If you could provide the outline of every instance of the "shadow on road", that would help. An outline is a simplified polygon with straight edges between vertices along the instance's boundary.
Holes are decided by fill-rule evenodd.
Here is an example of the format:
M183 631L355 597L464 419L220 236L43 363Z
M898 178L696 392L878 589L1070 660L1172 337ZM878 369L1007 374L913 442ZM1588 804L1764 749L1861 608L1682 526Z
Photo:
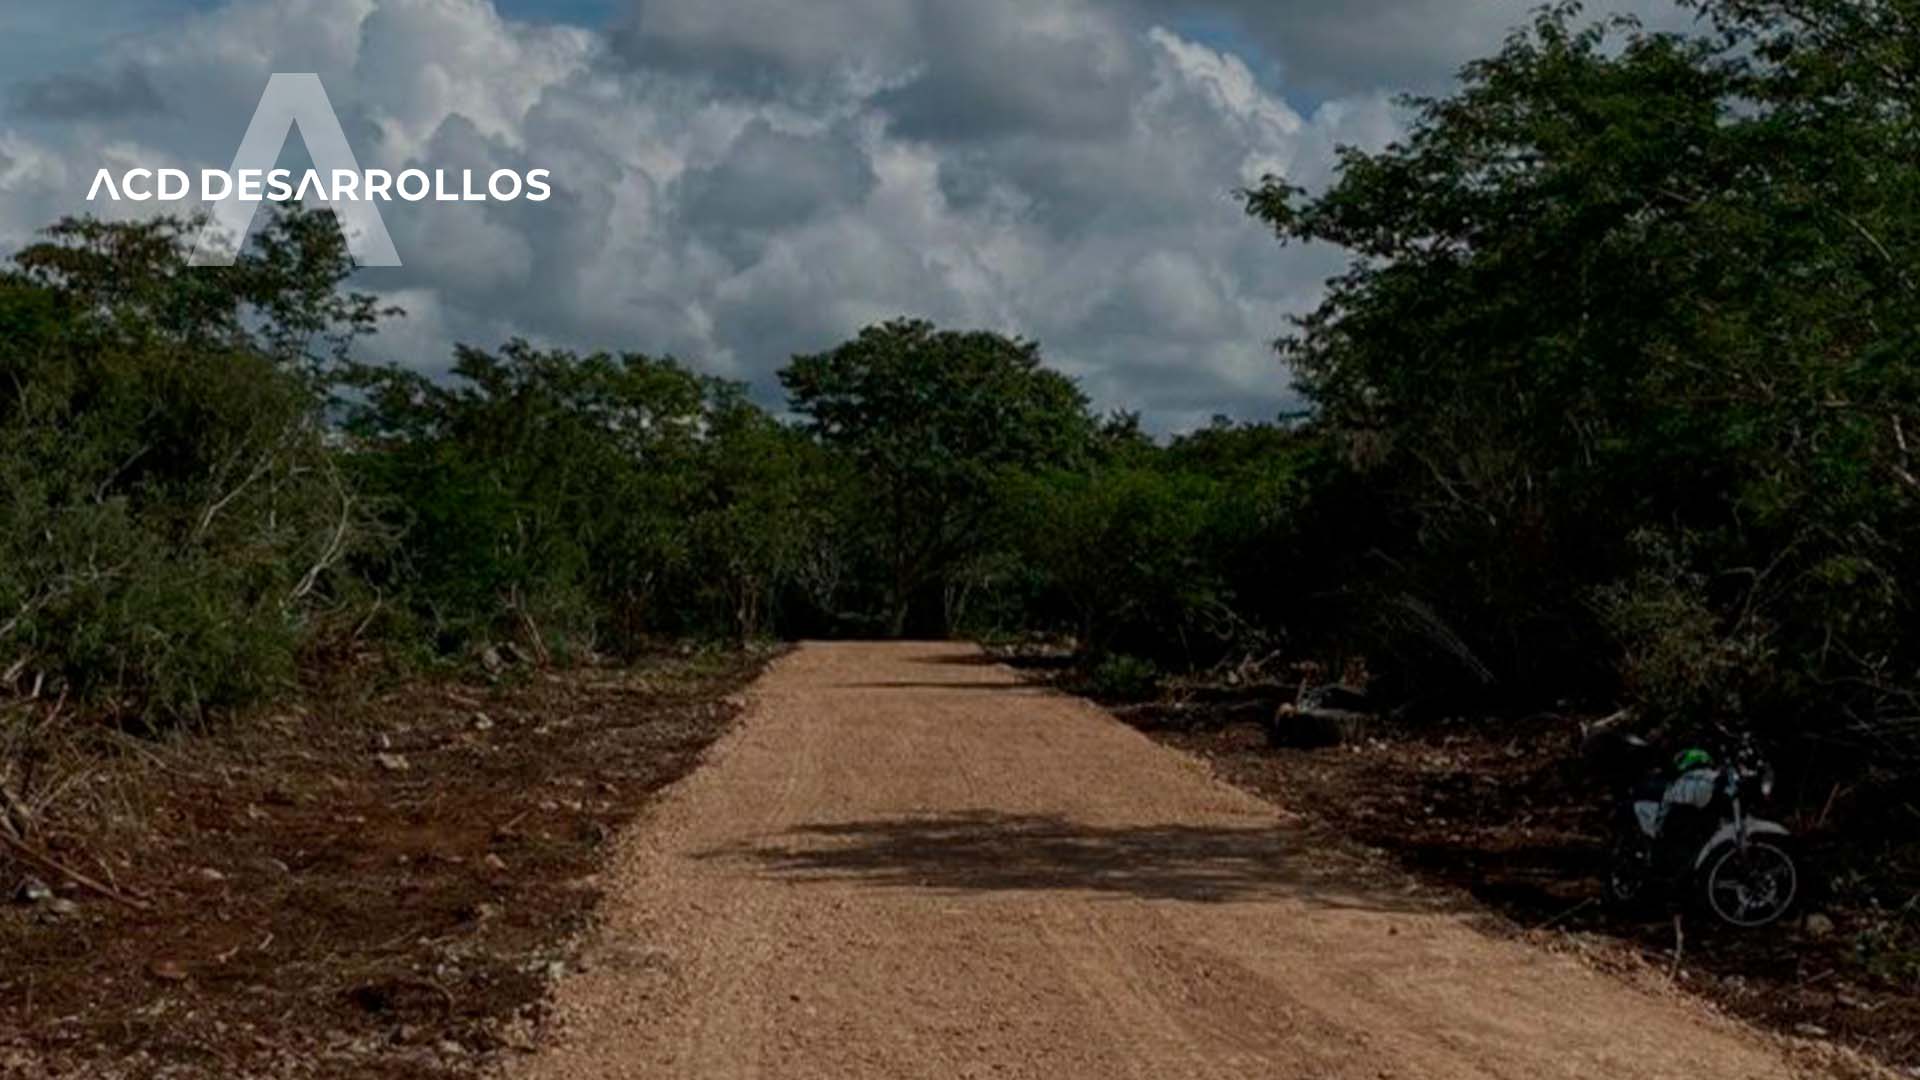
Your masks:
M1001 661L996 657L983 651L968 651L964 652L949 652L935 653L914 657L914 662L939 665L977 667L990 667L998 665Z
M802 882L858 882L875 886L949 891L1081 891L1205 903L1293 897L1339 907L1405 911L1427 907L1413 898L1395 894L1380 895L1354 885L1352 874L1337 871L1320 852L1308 857L1297 834L1284 827L1233 828L1172 825L1099 827L1050 816L974 811L934 816L803 826L755 843L702 852L701 858L745 860L776 876Z
M1047 689L1028 682L1013 680L1009 681L876 681L833 684L826 688L835 690L846 689L874 690L889 689L961 690L974 691L1013 691L1030 696L1048 694Z

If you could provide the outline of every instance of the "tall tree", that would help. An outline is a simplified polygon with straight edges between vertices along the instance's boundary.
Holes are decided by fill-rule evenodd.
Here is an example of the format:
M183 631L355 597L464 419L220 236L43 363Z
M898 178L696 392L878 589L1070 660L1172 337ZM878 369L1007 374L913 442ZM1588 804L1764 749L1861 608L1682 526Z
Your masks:
M871 327L831 352L796 358L780 375L794 410L808 418L810 431L823 442L848 454L868 487L879 550L888 578L888 629L895 637L905 633L916 596L943 581L953 567L981 547L992 519L996 484L1007 472L1072 461L1085 451L1092 427L1086 400L1071 380L1042 366L1038 345L992 333L941 331L928 322L902 320Z

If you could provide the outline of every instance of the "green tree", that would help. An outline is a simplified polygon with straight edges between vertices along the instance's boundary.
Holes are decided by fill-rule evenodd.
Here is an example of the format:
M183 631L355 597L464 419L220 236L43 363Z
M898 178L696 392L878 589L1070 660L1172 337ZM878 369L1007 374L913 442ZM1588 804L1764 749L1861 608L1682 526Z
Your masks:
M736 638L747 642L767 632L779 597L790 588L809 595L820 558L831 558L834 541L835 476L823 450L795 429L782 424L746 399L742 386L716 382L709 398L704 481L692 527L700 556L699 575L704 587L715 594ZM831 591L823 596L808 595L810 602L831 604Z
M1916 157L1914 12L1907 3L1703 2L1715 35L1651 35L1624 21L1582 28L1572 5L1545 12L1495 56L1470 66L1454 96L1413 102L1417 121L1404 141L1378 154L1345 153L1339 182L1314 198L1275 179L1249 195L1249 208L1288 240L1335 243L1354 253L1350 268L1281 348L1341 449L1385 506L1376 593L1398 606L1400 629L1519 692L1564 692L1570 679L1601 674L1591 657L1663 657L1637 686L1649 704L1715 712L1760 709L1784 718L1815 699L1870 713L1910 698L1915 672L1914 610L1902 583L1915 573L1916 498L1908 436L1920 427L1914 355L1920 157ZM1662 642L1660 611L1688 611L1684 635ZM1700 670L1726 673L1703 690Z
M780 375L794 410L807 418L809 431L825 445L847 455L867 490L870 518L886 580L886 625L892 636L904 635L916 600L939 588L957 565L983 549L994 517L997 482L1009 472L1071 464L1085 452L1091 429L1086 400L1069 379L1042 366L1038 345L990 333L941 331L924 321L897 321L865 329L857 338L827 353L797 357Z
M690 560L689 516L699 488L707 382L673 361L636 354L579 356L515 341L496 352L459 347L451 379L438 380L401 368L365 369L357 377L364 394L348 425L357 440L356 468L405 534L399 562L374 571L375 579L410 598L443 648L474 641L520 639L537 654L599 642L630 653L652 628L672 624L658 602Z
M1278 425L1219 422L1161 444L1146 437L1124 415L1105 426L1086 469L1052 470L1018 478L1006 486L1009 521L1003 540L1020 574L1001 569L1001 580L1026 592L1023 628L1070 632L1079 643L1083 662L1095 664L1118 652L1145 659L1166 670L1193 668L1226 659L1270 656L1281 628L1303 614L1301 583L1318 579L1321 569L1306 571L1299 537L1311 527L1300 513L1317 444L1312 437Z
M516 340L497 352L461 347L450 379L392 367L361 369L355 378L362 392L351 413L354 472L403 538L393 556L364 567L367 577L404 600L443 650L501 639L522 642L537 655L594 647L632 656L660 634L758 636L769 628L780 594L800 585L830 523L832 474L822 448L752 404L739 384L703 377L671 359L544 350Z
M1059 472L1035 478L1017 488L1021 523L1017 544L1028 565L1041 571L1072 613L1073 630L1086 659L1096 662L1119 647L1159 659L1192 662L1192 639L1223 606L1226 598L1215 568L1204 560L1203 536L1220 491L1212 481L1196 475L1142 466L1119 466L1087 473Z

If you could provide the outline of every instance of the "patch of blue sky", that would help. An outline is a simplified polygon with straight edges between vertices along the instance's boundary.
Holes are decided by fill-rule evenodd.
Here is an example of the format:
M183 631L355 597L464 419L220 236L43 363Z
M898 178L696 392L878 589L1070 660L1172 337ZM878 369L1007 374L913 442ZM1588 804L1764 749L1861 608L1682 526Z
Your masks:
M621 0L495 0L495 6L504 17L524 22L557 23L600 29L613 21L622 5Z
M1322 98L1299 87L1288 85L1284 67L1246 31L1232 15L1218 12L1198 11L1182 14L1164 23L1167 29L1185 39L1237 57L1244 62L1267 91L1280 97L1302 115L1308 115L1322 103Z
M29 2L0 3L0 92L47 76L90 66L118 40L172 23L188 13L215 8L222 0L69 0L61 3Z

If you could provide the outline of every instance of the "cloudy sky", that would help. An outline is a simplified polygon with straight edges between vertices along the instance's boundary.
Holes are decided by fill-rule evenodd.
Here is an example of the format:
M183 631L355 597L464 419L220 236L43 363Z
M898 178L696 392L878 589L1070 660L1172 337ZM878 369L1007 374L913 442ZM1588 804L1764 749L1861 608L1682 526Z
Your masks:
M1216 414L1265 419L1291 405L1288 380L1269 347L1341 262L1336 252L1283 250L1239 209L1234 191L1274 172L1311 187L1326 182L1337 145L1381 146L1400 131L1394 94L1443 88L1457 64L1495 48L1529 0L439 0L0 0L0 248L12 251L62 214L80 212L97 168L227 167L272 72L318 72L364 168L551 169L556 196L546 203L383 205L405 268L361 271L356 286L387 295L412 313L381 336L382 354L425 369L444 368L453 341L493 345L516 335L555 345L666 353L777 395L772 374L794 354L825 349L868 323L904 314L1031 337L1103 407L1137 409L1160 431L1190 428ZM1664 0L1611 0L1663 26L1681 22ZM306 167L296 138L282 164Z

